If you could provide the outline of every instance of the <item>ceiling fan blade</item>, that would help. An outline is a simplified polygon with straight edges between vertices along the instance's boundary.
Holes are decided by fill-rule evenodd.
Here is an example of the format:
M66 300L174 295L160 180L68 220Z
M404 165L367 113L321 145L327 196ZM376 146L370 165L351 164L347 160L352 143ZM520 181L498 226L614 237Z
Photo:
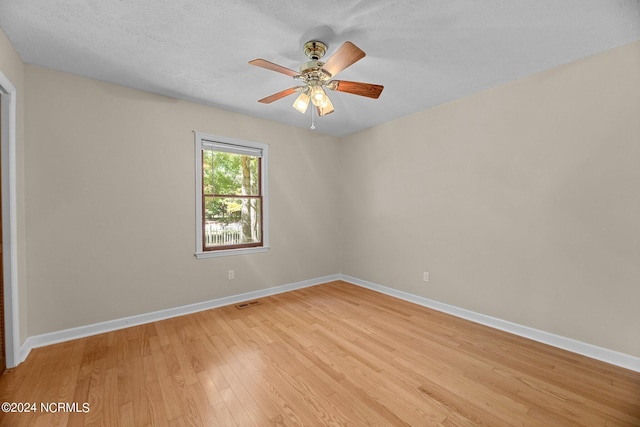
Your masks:
M322 69L333 77L340 72L364 57L366 53L349 41L347 41L328 59Z
M329 89L341 92L344 92L376 99L380 96L385 86L367 83L346 81L342 80L335 80L326 85Z
M263 59L255 59L249 62L249 64L263 68L281 73L293 77L299 75L299 73L293 70L279 65Z
M262 99L258 100L258 102L266 104L269 104L280 99L299 91L301 89L305 87L303 86L297 86L295 87L289 88L279 92L266 97Z

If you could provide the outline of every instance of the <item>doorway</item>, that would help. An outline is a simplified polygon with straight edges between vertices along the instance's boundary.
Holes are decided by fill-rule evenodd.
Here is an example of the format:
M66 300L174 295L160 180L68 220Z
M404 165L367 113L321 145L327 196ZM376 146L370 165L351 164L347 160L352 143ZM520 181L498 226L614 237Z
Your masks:
M2 261L4 258L2 254L2 209L0 209L0 375L2 375L6 369L5 326L4 318L5 314L4 305L4 298L3 263ZM1 150L0 152L0 200L2 200L2 185L1 181L2 177L2 165ZM2 146L2 120L0 119L0 146ZM2 117L2 99L3 95L0 93L0 118Z
M0 217L0 240L1 244L0 263L2 269L0 273L0 302L1 310L0 321L3 336L0 340L0 347L3 352L4 365L9 369L18 365L21 361L20 336L18 320L19 316L18 310L17 251L16 244L17 240L16 179L16 137L17 125L16 88L1 70L0 72L0 198L1 202Z

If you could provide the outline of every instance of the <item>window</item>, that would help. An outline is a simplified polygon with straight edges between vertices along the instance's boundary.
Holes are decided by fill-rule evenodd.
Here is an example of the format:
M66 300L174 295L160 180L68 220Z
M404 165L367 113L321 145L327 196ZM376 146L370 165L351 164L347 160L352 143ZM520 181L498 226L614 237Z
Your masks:
M195 132L196 156L196 257L202 258L259 252L268 250L267 172L268 145L203 134Z

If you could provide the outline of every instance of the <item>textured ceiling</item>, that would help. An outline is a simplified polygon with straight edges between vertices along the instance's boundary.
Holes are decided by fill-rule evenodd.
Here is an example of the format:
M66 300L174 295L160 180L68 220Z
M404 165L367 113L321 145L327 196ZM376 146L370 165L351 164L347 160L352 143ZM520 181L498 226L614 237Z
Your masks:
M403 0L337 0L284 2L255 0L0 0L0 24L24 62L37 65L306 128L311 124L311 108L305 116L292 109L293 95L269 105L259 104L256 100L297 84L291 77L249 65L251 59L262 58L296 70L306 59L301 48L307 40L321 40L330 46L325 60L345 41L351 41L367 53L366 57L341 73L339 79L383 84L385 89L378 101L344 93L328 92L335 106L335 113L316 120L317 131L335 135L344 135L640 39L640 0Z

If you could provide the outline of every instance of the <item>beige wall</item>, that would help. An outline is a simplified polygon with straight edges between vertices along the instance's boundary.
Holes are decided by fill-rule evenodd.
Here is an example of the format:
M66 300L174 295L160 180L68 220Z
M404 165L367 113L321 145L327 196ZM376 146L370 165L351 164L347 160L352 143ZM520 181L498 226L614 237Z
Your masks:
M20 249L21 339L31 336L342 272L349 275L486 314L640 357L640 315L636 307L640 297L640 197L640 43L629 45L340 139L211 108L23 64L4 35L0 32L0 68L18 88L18 214ZM203 261L194 259L193 130L271 144L271 252ZM421 282L424 270L431 272L431 282ZM227 281L227 269L236 271L236 280Z
M18 294L19 308L18 306L20 333L20 343L24 342L28 336L27 311L28 307L27 286L25 223L24 218L25 213L24 164L24 86L24 63L14 49L2 29L0 27L0 71L9 79L16 89L16 107L17 113L16 122L16 208L18 268L17 274L18 280Z
M640 55L640 42L635 43L358 133L341 140L340 153L343 188L341 273L488 315L640 357ZM431 273L430 283L422 282L423 270Z
M337 194L337 139L319 134L216 109L28 65L26 69L27 97L26 159L27 257L29 264L29 336L45 333L320 277L338 273L339 263L336 245L338 238ZM199 260L194 258L195 238L194 136L191 130L270 144L270 252L258 254ZM235 269L235 280L228 281L227 270Z

